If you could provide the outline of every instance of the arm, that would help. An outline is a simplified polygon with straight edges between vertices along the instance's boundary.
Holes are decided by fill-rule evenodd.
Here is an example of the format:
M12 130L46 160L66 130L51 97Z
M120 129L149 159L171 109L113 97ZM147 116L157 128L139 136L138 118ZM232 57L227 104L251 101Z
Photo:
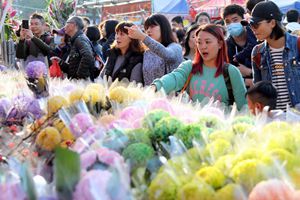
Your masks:
M51 44L53 44L53 40L52 36L49 44L46 43L42 40L34 36L31 40L34 44L35 43L38 48L42 51L44 55L47 55L51 53L51 51L55 50L53 49L55 48L52 48Z
M89 42L84 39L80 39L78 38L74 44L76 48L80 53L81 58L78 69L76 73L76 74L78 78L88 78L90 75L90 70L95 63L94 62L94 58L92 48Z
M27 48L26 41L24 40L20 40L18 44L17 42L16 49L16 57L20 59L26 59L27 56L26 51L27 53Z
M245 98L246 90L246 89L244 81L240 72L237 68L232 65L230 65L228 69L231 83L233 90L234 99L236 103L238 110L240 110L243 106L247 104L246 97Z
M243 63L248 67L250 68L251 67L251 63L245 61L250 60L251 54L253 49L257 44L257 40L253 33L250 29L247 28L247 44L243 49L243 50L238 53L235 57L236 59L239 63ZM247 59L248 58L250 59Z
M163 76L162 78L154 80L153 84L155 85L157 91L163 88L167 94L171 92L172 91L177 91L183 88L184 85L188 78L188 77L192 70L192 61L189 60L182 63L180 66L170 73Z
M143 42L150 50L160 57L166 60L171 61L175 61L177 60L178 53L179 51L181 55L182 50L181 46L179 44L173 43L171 44L167 47L164 46L160 43L148 36L147 35Z
M258 45L254 47L252 52L251 59L252 69L253 79L253 83L255 83L262 80L260 69L258 67L260 66L257 66L257 62L261 62L259 61L261 60L256 58L260 57L256 55L259 54L259 50Z
M130 81L136 81L138 83L143 83L143 79L142 68L142 63L137 63L139 64L136 64L134 68L132 70L130 78Z

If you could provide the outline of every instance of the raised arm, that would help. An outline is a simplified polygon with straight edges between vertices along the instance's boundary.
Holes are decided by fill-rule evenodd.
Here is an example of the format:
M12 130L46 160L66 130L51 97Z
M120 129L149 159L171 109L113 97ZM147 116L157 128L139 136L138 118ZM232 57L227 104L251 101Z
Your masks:
M162 87L167 94L171 92L172 91L177 91L182 89L184 85L187 80L190 73L191 73L192 67L192 63L189 59L189 61L183 62L180 66L170 73L165 75L159 79L157 79L153 81L153 85L155 85L157 91L159 91Z

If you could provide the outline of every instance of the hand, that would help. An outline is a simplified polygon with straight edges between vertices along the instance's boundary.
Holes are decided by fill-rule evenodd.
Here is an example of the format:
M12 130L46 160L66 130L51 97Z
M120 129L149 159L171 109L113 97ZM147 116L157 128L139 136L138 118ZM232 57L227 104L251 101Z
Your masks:
M245 66L246 65L240 64L237 66L241 73L243 77L251 76L252 72L252 70Z
M54 56L50 58L51 62L53 60L57 60L58 62L62 59L58 58L60 57Z
M21 28L20 35L20 40L25 40L26 36L26 29Z
M130 27L125 26L125 27L128 31L128 36L133 39L137 39L143 41L146 37L147 35L141 31L142 30L135 25L134 25Z
M32 39L34 36L31 30L29 29L25 29L26 33L26 34L25 38L28 39Z
M153 93L157 92L157 89L155 85L153 83L150 87L151 91L155 92Z

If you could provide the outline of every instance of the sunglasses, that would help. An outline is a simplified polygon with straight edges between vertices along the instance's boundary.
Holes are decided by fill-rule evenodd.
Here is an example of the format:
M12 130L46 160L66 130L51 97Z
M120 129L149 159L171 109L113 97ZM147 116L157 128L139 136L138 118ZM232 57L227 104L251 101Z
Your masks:
M258 22L254 22L250 21L250 24L249 22L250 27L254 29L258 29L260 25L261 23L262 25L263 21Z

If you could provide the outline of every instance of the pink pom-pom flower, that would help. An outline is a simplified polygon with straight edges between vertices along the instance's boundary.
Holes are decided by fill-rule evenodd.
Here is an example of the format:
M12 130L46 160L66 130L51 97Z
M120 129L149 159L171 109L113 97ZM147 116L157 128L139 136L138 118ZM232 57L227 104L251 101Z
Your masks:
M285 183L283 181L275 179L270 179L272 180L263 181L259 183L254 187L249 196L249 200L293 200L294 198L295 191Z

